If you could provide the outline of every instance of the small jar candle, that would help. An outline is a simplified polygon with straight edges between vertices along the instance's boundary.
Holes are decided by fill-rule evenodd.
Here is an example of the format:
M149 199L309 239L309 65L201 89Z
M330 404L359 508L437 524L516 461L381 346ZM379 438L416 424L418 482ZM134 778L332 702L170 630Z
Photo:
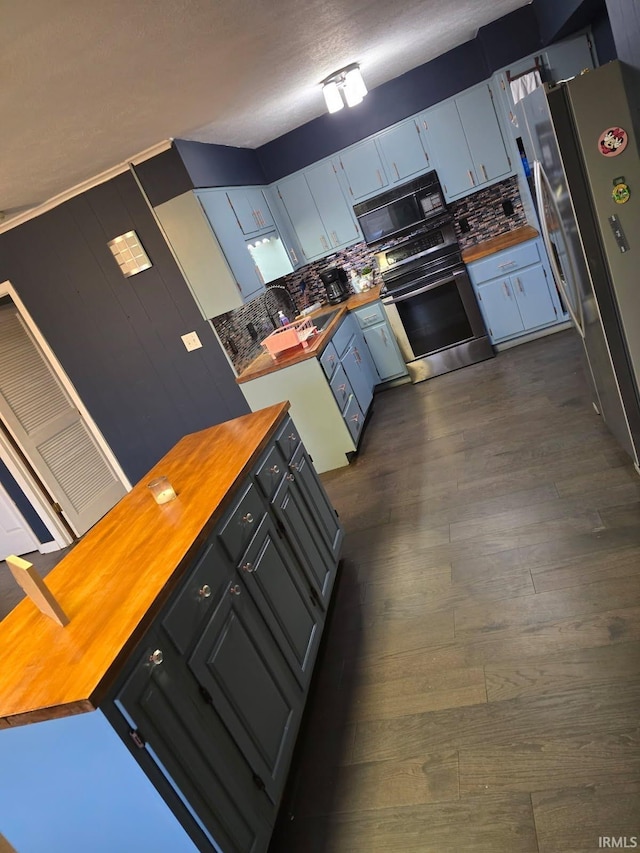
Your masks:
M176 493L167 477L163 476L151 481L148 486L157 504L164 504L176 498Z

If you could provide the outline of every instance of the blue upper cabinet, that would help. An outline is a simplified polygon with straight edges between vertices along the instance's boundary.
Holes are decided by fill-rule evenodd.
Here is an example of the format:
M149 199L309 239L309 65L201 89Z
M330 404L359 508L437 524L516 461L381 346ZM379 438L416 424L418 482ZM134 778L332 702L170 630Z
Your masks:
M312 260L331 253L337 248L355 243L362 238L351 208L346 199L340 186L333 164L329 161L323 161L277 183L277 192L290 221L306 260Z
M351 207L346 200L339 183L333 163L326 161L308 168L304 173L328 236L330 248L336 248L356 242L361 236Z
M431 109L423 115L424 127L427 133L428 143L435 156L437 171L446 199L450 200L472 192L476 184L471 156L455 101L448 101Z
M195 191L200 203L214 231L237 283L242 297L242 302L248 302L264 290L264 285L260 274L249 252L234 209L225 190L206 189Z
M510 173L511 164L505 148L490 89L486 84L462 94L456 98L456 104L470 151L477 183L482 184L496 180Z
M509 175L512 170L496 113L490 88L487 84L482 84L423 113L421 117L427 136L427 145L434 155L436 168L447 200L452 200L467 194L477 188Z
M338 158L339 168L342 170L351 199L355 202L380 191L388 185L386 173L375 140L370 139L342 151Z
M425 136L418 121L413 118L402 122L380 133L377 137L377 143L382 155L390 182L396 183L408 180L432 168L427 148Z
M226 195L242 232L247 236L274 229L274 222L263 193L259 188L245 187L247 188L231 189L227 190Z

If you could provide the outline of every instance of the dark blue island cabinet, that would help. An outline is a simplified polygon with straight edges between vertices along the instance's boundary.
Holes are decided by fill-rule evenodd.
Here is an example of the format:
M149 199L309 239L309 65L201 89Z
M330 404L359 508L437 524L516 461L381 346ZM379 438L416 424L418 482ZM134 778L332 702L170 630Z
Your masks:
M112 853L116 851L263 853L268 846L289 767L338 566L343 530L283 403L184 438L54 569L47 582L72 621L62 629L25 600L0 625L0 642L7 655L0 676L0 826L8 841L21 853ZM163 505L155 504L146 484L160 473L169 477L178 498Z

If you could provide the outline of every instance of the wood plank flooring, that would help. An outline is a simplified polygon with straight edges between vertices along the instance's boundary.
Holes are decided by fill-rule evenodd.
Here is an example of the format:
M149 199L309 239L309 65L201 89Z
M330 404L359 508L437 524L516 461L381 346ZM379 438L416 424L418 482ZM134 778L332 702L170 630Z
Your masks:
M347 531L343 563L296 755L270 853L582 853L599 850L599 836L640 837L640 479L591 407L577 336L566 331L504 352L494 359L414 386L403 386L378 394L359 456L350 466L322 477Z

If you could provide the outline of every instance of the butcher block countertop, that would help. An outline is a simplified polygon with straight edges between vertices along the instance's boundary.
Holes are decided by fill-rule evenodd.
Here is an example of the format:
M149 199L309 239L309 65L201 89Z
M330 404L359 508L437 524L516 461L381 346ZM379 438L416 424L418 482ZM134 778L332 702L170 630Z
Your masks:
M241 384L320 355L343 318L347 312L361 307L379 299L382 285L378 285L373 288L360 294L354 294L347 300L335 306L326 305L309 315L312 319L335 310L336 314L323 330L311 340L307 349L300 346L285 351L274 360L271 355L265 352L256 357L242 372L236 379L237 383Z
M465 263L479 260L499 251L510 248L519 244L538 237L539 233L536 229L528 225L513 230L477 244L462 251L462 258Z
M289 403L281 403L184 437L99 523L94 526L47 576L46 583L71 621L62 628L25 599L0 622L0 729L94 710L98 707L133 648L143 636L230 501L234 488L249 472L289 409ZM177 492L177 499L163 505L156 504L146 484L159 475L166 475Z

